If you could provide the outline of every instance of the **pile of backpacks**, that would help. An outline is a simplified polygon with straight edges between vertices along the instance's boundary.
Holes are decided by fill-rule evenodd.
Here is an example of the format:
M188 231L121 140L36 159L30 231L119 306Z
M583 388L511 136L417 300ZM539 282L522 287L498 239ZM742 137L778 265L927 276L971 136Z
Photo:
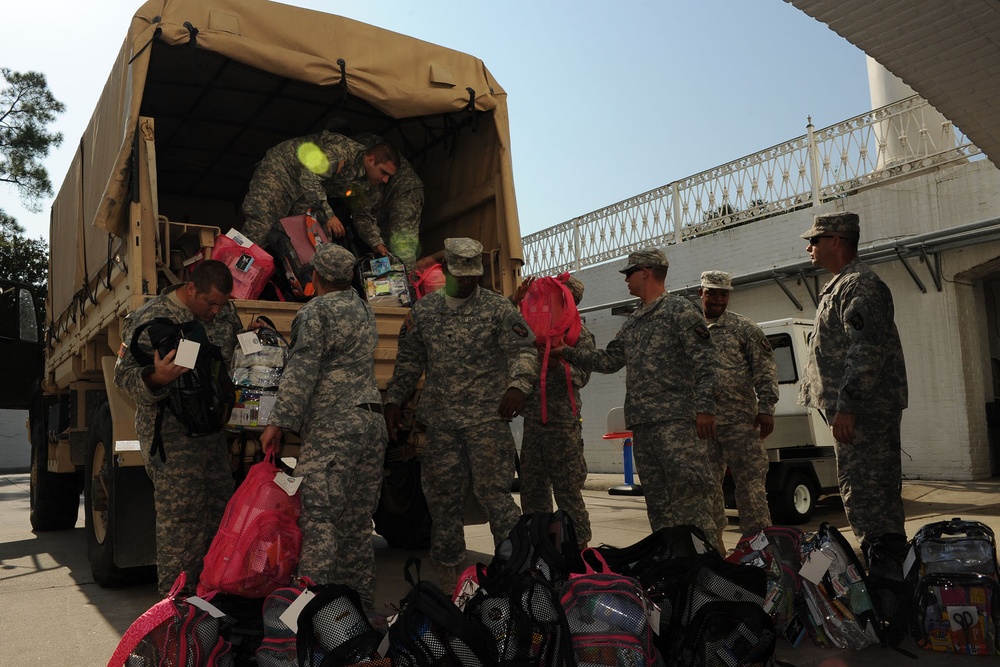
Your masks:
M317 585L307 580L293 584L287 570L271 581L242 575L256 598L217 591L232 576L199 583L199 597L180 599L175 593L142 616L127 632L109 665L257 665L261 667L578 666L688 667L695 666L773 665L776 642L797 646L807 638L821 646L860 650L877 644L906 653L899 643L910 635L922 649L963 654L1000 654L1000 587L994 534L985 524L957 519L925 525L910 542L900 535L881 536L861 545L866 568L837 528L825 523L813 534L778 525L744 538L726 558L716 553L698 527L682 526L659 530L628 547L600 546L579 551L572 522L564 512L524 515L488 564L478 563L461 574L454 591L442 591L435 583L420 578L420 559L410 558L402 573L411 588L385 629L377 629L364 611L356 592L344 585Z

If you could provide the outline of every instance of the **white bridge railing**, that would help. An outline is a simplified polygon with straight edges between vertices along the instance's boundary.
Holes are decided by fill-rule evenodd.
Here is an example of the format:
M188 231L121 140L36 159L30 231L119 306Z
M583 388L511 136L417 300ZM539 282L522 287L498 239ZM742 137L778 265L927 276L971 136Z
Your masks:
M651 245L664 246L709 233L810 206L981 155L981 151L919 96L914 96L816 131L809 120L807 134L770 148L655 189L522 238L525 275L546 275L575 270L621 257L638 248Z

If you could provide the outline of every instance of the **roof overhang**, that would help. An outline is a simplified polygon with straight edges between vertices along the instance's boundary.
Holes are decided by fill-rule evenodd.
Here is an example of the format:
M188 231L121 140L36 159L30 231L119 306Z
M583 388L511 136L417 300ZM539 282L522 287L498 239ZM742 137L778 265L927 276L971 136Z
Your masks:
M996 122L995 109L1000 108L1000 4L995 0L785 0L810 16L826 24L837 33L862 50L918 93L961 130L996 165L1000 165L1000 123Z

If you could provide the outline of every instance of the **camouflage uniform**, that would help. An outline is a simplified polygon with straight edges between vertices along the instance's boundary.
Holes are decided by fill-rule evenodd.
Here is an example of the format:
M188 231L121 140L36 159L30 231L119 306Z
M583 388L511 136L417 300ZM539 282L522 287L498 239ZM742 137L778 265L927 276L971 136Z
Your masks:
M278 398L268 423L300 433L302 442L295 474L304 478L301 486L302 512L299 522L303 535L299 573L321 583L341 583L355 588L368 609L374 607L375 585L375 563L371 535L371 517L378 502L387 436L385 424L380 412L381 400L375 377L374 356L378 334L373 312L352 288L315 297L300 309L293 321L289 359L279 385Z
M397 172L383 189L375 211L378 227L376 235L361 238L372 248L382 243L408 267L412 267L420 253L419 236L421 217L424 204L424 185L408 160L401 156ZM383 141L381 137L368 133L355 135L354 139L367 147L373 146Z
M585 370L611 374L626 366L626 397L624 405L626 424L633 433L633 451L644 492L648 516L653 529L691 523L702 529L713 545L717 538L717 516L723 504L720 480L709 460L709 443L697 437L695 413L715 413L713 395L716 382L716 363L710 334L699 309L688 300L665 294L647 305L640 305L631 315L605 350L566 349L564 357Z
M152 390L143 381L142 377L153 372L153 366L141 366L127 347L137 326L162 316L180 324L194 319L193 313L179 301L175 291L184 285L174 285L127 315L122 330L123 346L115 367L114 381L136 404L135 425L146 470L154 486L158 580L158 591L166 596L181 571L187 571L188 589L193 590L201 571L204 558L219 526L233 488L232 467L225 432L190 439L169 409L164 411L161 432L166 461L150 453L159 403L169 396L169 386ZM228 367L231 362L236 336L243 327L232 303L228 302L211 322L202 322L210 340L221 349ZM147 336L141 335L139 345L153 357Z
M852 443L835 443L840 490L850 526L859 540L888 533L905 534L902 489L900 426L902 410L907 406L907 385L904 357L894 319L894 305L890 289L867 265L855 258L830 280L821 293L810 343L810 351L798 397L798 403L823 411L830 424L839 410L855 416L855 437Z
M342 198L353 211L353 223L362 239L378 234L374 211L381 187L368 182L364 166L364 146L344 136L326 131L315 134L287 140L269 149L255 170L243 203L244 223L243 234L260 245L267 247L269 233L280 230L280 218L302 213L311 208L317 220L324 223L335 214L327 198ZM325 174L316 174L301 163L297 151L304 142L311 142L317 145L329 161L329 168Z
M587 471L581 425L582 403L579 390L589 382L590 373L570 364L576 410L574 416L567 385L563 363L558 363L548 369L546 381L546 400L547 422L543 423L541 417L541 398L539 381L527 399L524 409L523 434L520 455L520 486L521 508L524 513L551 512L553 508L552 497L554 493L557 506L571 516L579 544L590 542L592 535L589 516L581 491L587 478ZM592 350L596 347L593 335L583 326L577 348Z
M452 567L460 565L466 556L462 504L471 473L472 489L486 513L496 544L505 539L521 513L509 492L514 473L515 448L509 425L498 416L498 407L507 388L516 388L529 395L539 370L533 335L514 306L500 294L478 287L454 308L447 303L444 290L438 290L416 302L401 330L394 373L387 390L386 403L401 405L411 396L422 373L427 372L416 419L428 426L426 446L421 457L423 487L432 518L431 559L439 566Z
M709 326L719 365L717 386L715 396L717 436L713 441L712 456L721 473L729 466L733 478L741 529L744 534L755 533L771 524L766 495L765 484L769 464L766 449L754 424L758 413L773 415L778 397L777 369L773 357L773 351L763 331L750 319L728 310Z

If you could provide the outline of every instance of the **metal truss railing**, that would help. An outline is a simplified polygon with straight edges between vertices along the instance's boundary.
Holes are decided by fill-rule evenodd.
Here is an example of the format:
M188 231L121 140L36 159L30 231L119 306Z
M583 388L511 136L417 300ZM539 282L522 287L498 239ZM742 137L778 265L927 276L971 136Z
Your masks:
M578 269L621 257L638 248L651 245L663 247L709 233L810 206L981 155L981 151L919 96L914 96L816 131L809 120L806 135L655 189L522 238L525 275L543 275Z

